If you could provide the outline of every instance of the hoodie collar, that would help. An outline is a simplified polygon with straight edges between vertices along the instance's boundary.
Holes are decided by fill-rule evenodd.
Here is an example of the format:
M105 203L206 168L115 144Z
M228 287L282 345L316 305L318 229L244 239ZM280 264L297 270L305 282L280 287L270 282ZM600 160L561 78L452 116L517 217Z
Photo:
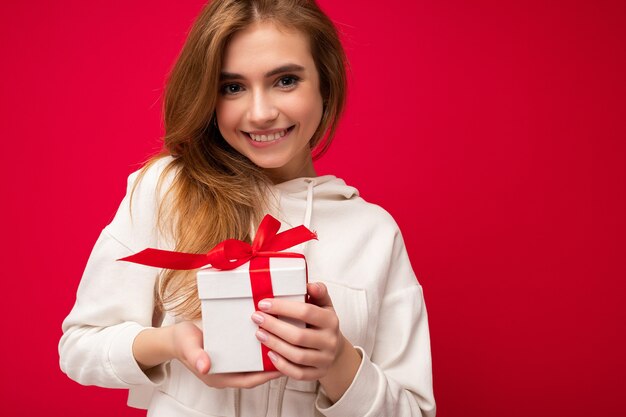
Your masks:
M276 184L274 186L281 194L286 195L292 198L301 199L307 199L310 183L314 188L315 198L336 200L343 199L349 199L359 195L358 190L351 186L346 185L345 181L333 175L324 175L316 177L302 177Z

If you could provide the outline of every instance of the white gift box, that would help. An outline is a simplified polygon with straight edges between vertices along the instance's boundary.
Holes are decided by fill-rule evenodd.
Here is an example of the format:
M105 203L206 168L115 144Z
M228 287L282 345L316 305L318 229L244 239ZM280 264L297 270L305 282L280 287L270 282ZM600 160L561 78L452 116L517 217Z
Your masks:
M248 263L232 270L220 270L209 267L197 271L197 285L201 304L204 339L204 348L211 360L210 374L221 373L263 371L263 362L260 343L255 336L258 327L251 319L251 315L257 310L254 304ZM301 258L285 258L275 257L269 259L273 298L305 302L307 277L305 260ZM278 317L303 328L304 322Z

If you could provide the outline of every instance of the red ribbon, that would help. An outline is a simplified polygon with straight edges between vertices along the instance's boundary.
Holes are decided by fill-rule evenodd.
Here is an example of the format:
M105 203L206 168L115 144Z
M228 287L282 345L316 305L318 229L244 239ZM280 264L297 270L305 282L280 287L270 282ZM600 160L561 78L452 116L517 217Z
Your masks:
M254 304L256 310L259 301L265 298L273 298L273 291L269 263L269 257L293 257L304 258L302 254L281 251L310 240L317 239L317 235L302 225L277 234L280 227L280 222L270 215L266 215L260 224L252 245L236 239L228 239L218 244L206 254L195 254L178 252L149 248L135 254L118 260L156 267L177 270L189 270L201 268L210 264L214 268L222 270L230 270L242 265L249 261L250 278ZM269 350L265 345L261 344L264 371L272 371L276 369L267 354Z

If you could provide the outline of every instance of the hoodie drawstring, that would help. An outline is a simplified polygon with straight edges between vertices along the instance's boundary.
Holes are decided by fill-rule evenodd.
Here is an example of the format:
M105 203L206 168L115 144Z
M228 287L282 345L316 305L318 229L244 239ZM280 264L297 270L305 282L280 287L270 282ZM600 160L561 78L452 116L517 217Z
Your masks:
M284 396L285 391L288 378L286 376L285 378L281 378L278 393L277 407L276 414L277 417L281 417L282 415L282 411Z
M314 187L316 183L314 178L308 178L304 180L307 182L307 189L306 206L304 216L304 221L303 223L306 228L310 229L312 217L313 202L314 194ZM281 378L281 379L278 389L278 400L276 403L276 416L281 417L285 390L286 390L287 378ZM233 401L234 403L234 413L235 417L241 417L241 389L237 387L234 391ZM305 251L306 251L309 242L304 242L302 248L302 252L306 255ZM254 230L252 230L251 239L254 234Z
M304 221L303 223L306 228L310 230L312 215L313 204L314 192L314 187L316 183L314 178L308 178L305 180L307 183L307 192L306 205L304 217ZM306 255L306 250L310 241L306 241L308 242L303 243L302 249L302 253Z
M315 184L315 179L305 179L308 184L307 188L306 211L305 209L304 225L306 228L310 228L312 214L313 196L313 192Z
M304 223L303 223L306 228L310 229L311 225L312 214L314 193L314 187L316 183L314 178L308 178L305 180L307 183L307 190L306 207L304 217ZM281 417L284 398L288 378L281 378L280 383L278 389L278 399L276 403L277 407L276 412L276 417ZM305 256L309 241L308 241L304 243L303 242L302 251Z
M241 392L241 388L236 388L234 391L234 405L235 417L239 417L241 416L240 403Z

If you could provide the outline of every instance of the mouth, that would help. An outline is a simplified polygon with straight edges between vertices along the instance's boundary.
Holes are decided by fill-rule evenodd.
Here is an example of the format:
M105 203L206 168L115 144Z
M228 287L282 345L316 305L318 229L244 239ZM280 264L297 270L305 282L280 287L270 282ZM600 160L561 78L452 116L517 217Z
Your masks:
M258 143L262 143L273 142L278 140L288 135L295 126L296 125L280 130L274 130L266 132L244 132L253 142Z

